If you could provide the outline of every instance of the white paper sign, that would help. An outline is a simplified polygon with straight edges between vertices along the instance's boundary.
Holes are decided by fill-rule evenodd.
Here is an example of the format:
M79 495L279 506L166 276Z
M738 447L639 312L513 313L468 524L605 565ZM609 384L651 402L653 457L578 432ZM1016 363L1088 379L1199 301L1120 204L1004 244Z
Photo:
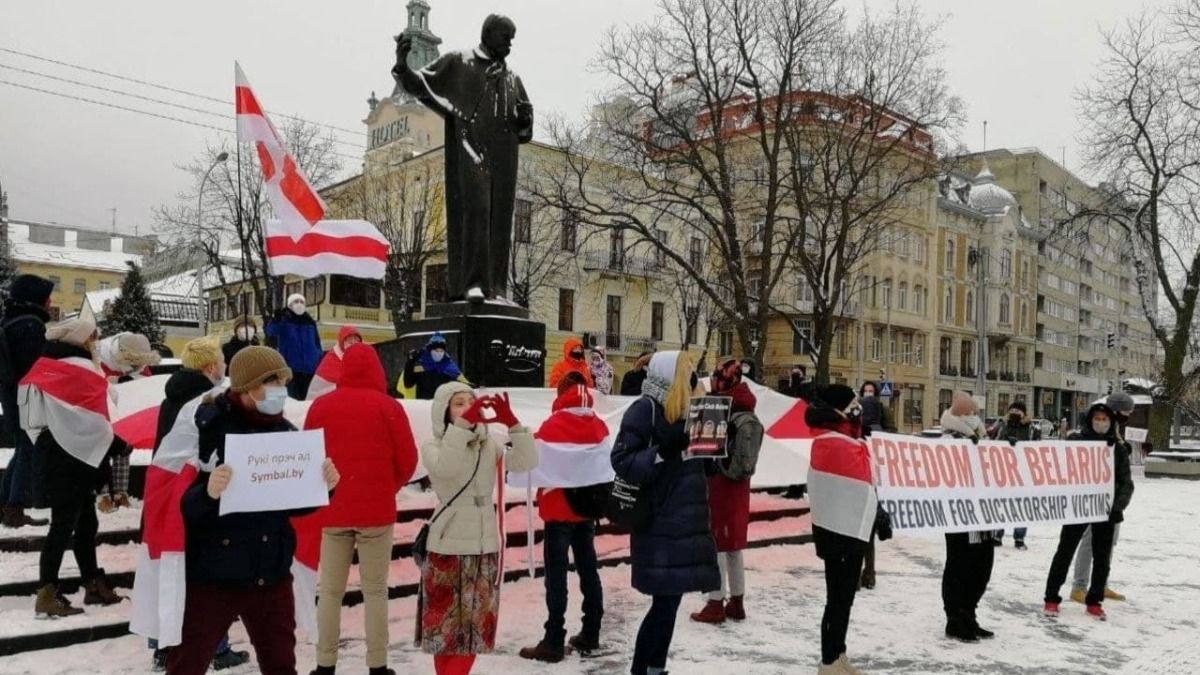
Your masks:
M1148 432L1147 429L1134 427L1126 427L1124 430L1124 434L1125 440L1138 443L1145 442L1148 436Z
M242 512L287 510L325 506L329 503L328 490L322 475L322 467L325 457L324 430L253 434L228 434L225 440L225 463L234 470L230 483L220 499L220 515Z

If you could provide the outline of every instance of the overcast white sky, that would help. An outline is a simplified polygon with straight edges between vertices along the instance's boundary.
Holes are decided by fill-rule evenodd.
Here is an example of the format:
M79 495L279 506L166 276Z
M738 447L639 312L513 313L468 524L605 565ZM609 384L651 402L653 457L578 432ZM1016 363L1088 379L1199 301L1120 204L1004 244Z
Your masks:
M366 99L373 89L382 97L391 91L392 36L405 27L405 0L357 0L342 2L307 0L209 0L202 2L44 0L4 3L0 46L224 99L232 99L233 61L238 59L267 108L351 130L365 129ZM187 182L177 165L202 152L206 141L221 138L218 132L81 102L81 97L110 102L232 129L232 108L59 66L0 51L0 79L66 94L68 99L0 84L0 183L9 194L10 216L108 228L114 207L119 230L147 232L155 205L171 201ZM1145 6L1164 6L1166 0L923 0L919 3L931 17L945 16L945 59L954 91L966 101L969 117L962 139L975 150L982 145L981 121L989 121L988 147L1038 146L1057 159L1065 146L1068 167L1078 168L1073 88L1088 79L1100 54L1099 31ZM655 13L655 3L649 0L432 0L431 29L444 39L443 49L466 48L477 43L480 23L489 12L499 11L513 16L519 28L510 64L522 77L540 116L553 111L575 117L587 108L601 82L585 70L607 26L645 20ZM171 108L16 71L14 67L137 93L229 115L224 118ZM348 142L364 142L365 132L338 134ZM892 0L865 0L867 8L885 9ZM362 154L341 145L343 153Z

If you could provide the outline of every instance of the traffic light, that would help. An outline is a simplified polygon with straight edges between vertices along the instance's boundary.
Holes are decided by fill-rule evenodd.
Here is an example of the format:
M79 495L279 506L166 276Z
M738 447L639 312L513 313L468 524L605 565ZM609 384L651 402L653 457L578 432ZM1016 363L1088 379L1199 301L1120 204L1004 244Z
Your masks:
M1108 332L1106 338L1106 344L1107 348L1111 350L1115 348L1116 340L1116 333Z

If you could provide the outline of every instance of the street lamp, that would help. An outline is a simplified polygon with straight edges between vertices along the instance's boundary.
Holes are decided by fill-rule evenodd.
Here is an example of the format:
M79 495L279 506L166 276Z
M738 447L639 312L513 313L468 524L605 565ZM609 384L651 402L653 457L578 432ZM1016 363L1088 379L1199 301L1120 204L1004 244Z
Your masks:
M197 249L203 253L202 228L202 200L205 187L213 170L220 164L226 161L230 157L228 152L222 151L216 157L203 176L199 189L197 199L197 208L196 239ZM205 263L203 258L195 271L195 278L197 296L198 326L202 335L207 334L206 309L207 309L203 292L203 282Z

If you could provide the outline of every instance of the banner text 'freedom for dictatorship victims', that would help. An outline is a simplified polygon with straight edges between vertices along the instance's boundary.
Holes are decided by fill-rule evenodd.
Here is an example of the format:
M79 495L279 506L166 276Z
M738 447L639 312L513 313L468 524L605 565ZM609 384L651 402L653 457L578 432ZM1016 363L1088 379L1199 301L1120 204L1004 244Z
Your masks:
M1113 497L1113 449L1101 441L1028 441L1015 444L985 440L976 444L967 439L928 438L876 433L869 440L874 461L880 506L890 514L895 533L947 533L1102 521L1107 518Z

